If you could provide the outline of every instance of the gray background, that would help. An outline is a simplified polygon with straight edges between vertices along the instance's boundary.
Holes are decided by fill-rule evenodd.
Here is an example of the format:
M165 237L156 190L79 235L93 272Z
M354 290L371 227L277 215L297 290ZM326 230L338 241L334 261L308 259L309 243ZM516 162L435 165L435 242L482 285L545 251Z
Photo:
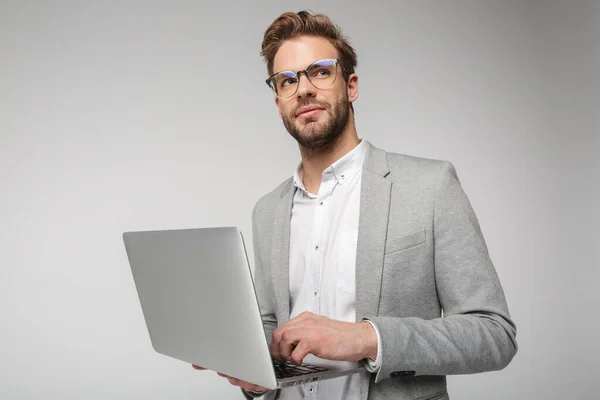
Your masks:
M124 230L236 225L251 239L251 209L258 198L291 174L299 159L298 150L279 119L272 96L264 82L267 72L258 54L264 30L281 12L306 8L329 14L346 32L359 55L360 98L355 104L358 135L389 151L453 161L478 216L518 327L519 352L508 369L498 372L449 378L450 393L454 399L597 399L593 383L600 369L598 332L599 226L600 180L599 141L600 2L584 1L325 2L321 1L204 2L64 1L1 1L0 14L0 399L182 398L237 399L240 393L212 372L196 372L188 365L152 352L121 237Z

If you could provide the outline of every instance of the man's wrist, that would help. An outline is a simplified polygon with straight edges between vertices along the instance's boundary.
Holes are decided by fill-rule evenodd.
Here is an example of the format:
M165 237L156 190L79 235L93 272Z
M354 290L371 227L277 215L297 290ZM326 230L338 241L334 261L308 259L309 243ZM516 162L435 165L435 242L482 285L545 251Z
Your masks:
M363 358L369 358L373 360L376 360L378 352L378 340L377 333L375 329L371 323L367 321L361 321L360 324L362 328L363 336L362 334L364 350L363 352L364 356Z
M260 397L266 393L267 391L268 390L262 391L251 391L243 389L242 389L245 393L252 397Z

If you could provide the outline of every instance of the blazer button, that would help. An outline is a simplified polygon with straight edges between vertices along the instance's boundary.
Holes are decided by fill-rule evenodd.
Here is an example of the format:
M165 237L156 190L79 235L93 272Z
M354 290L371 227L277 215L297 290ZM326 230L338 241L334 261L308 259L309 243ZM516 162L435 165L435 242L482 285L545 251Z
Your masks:
M402 377L415 376L415 371L395 371L390 374L391 378L397 378Z

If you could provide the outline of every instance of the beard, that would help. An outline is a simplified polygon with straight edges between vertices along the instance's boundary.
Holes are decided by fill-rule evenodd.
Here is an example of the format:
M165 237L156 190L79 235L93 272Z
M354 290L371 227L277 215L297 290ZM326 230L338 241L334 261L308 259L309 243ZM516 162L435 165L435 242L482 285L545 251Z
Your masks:
M323 151L329 150L334 147L341 137L343 132L349 121L350 113L350 104L346 95L340 101L333 103L319 102L315 100L303 103L293 110L292 113L282 117L284 125L292 137L294 137L300 146L312 153L319 153ZM326 122L320 123L309 119L302 128L298 128L295 123L296 119L295 117L297 109L309 105L314 105L322 108L330 116Z

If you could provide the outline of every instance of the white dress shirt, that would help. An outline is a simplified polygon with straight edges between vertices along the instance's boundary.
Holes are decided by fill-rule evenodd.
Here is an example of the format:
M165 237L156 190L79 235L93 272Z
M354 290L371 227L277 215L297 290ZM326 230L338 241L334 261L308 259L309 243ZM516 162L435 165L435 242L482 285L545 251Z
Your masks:
M355 323L355 267L360 204L361 174L366 152L364 140L356 147L323 171L322 180L317 194L309 193L304 186L302 164L297 167L294 174L294 184L298 189L294 195L291 220L289 264L290 320L306 310L332 319ZM359 381L361 375L356 374L292 387L281 390L280 399L290 400L303 399L342 399L349 400L358 399L360 394ZM380 366L381 356L381 345L376 360L368 360L365 365L370 372L377 372Z

